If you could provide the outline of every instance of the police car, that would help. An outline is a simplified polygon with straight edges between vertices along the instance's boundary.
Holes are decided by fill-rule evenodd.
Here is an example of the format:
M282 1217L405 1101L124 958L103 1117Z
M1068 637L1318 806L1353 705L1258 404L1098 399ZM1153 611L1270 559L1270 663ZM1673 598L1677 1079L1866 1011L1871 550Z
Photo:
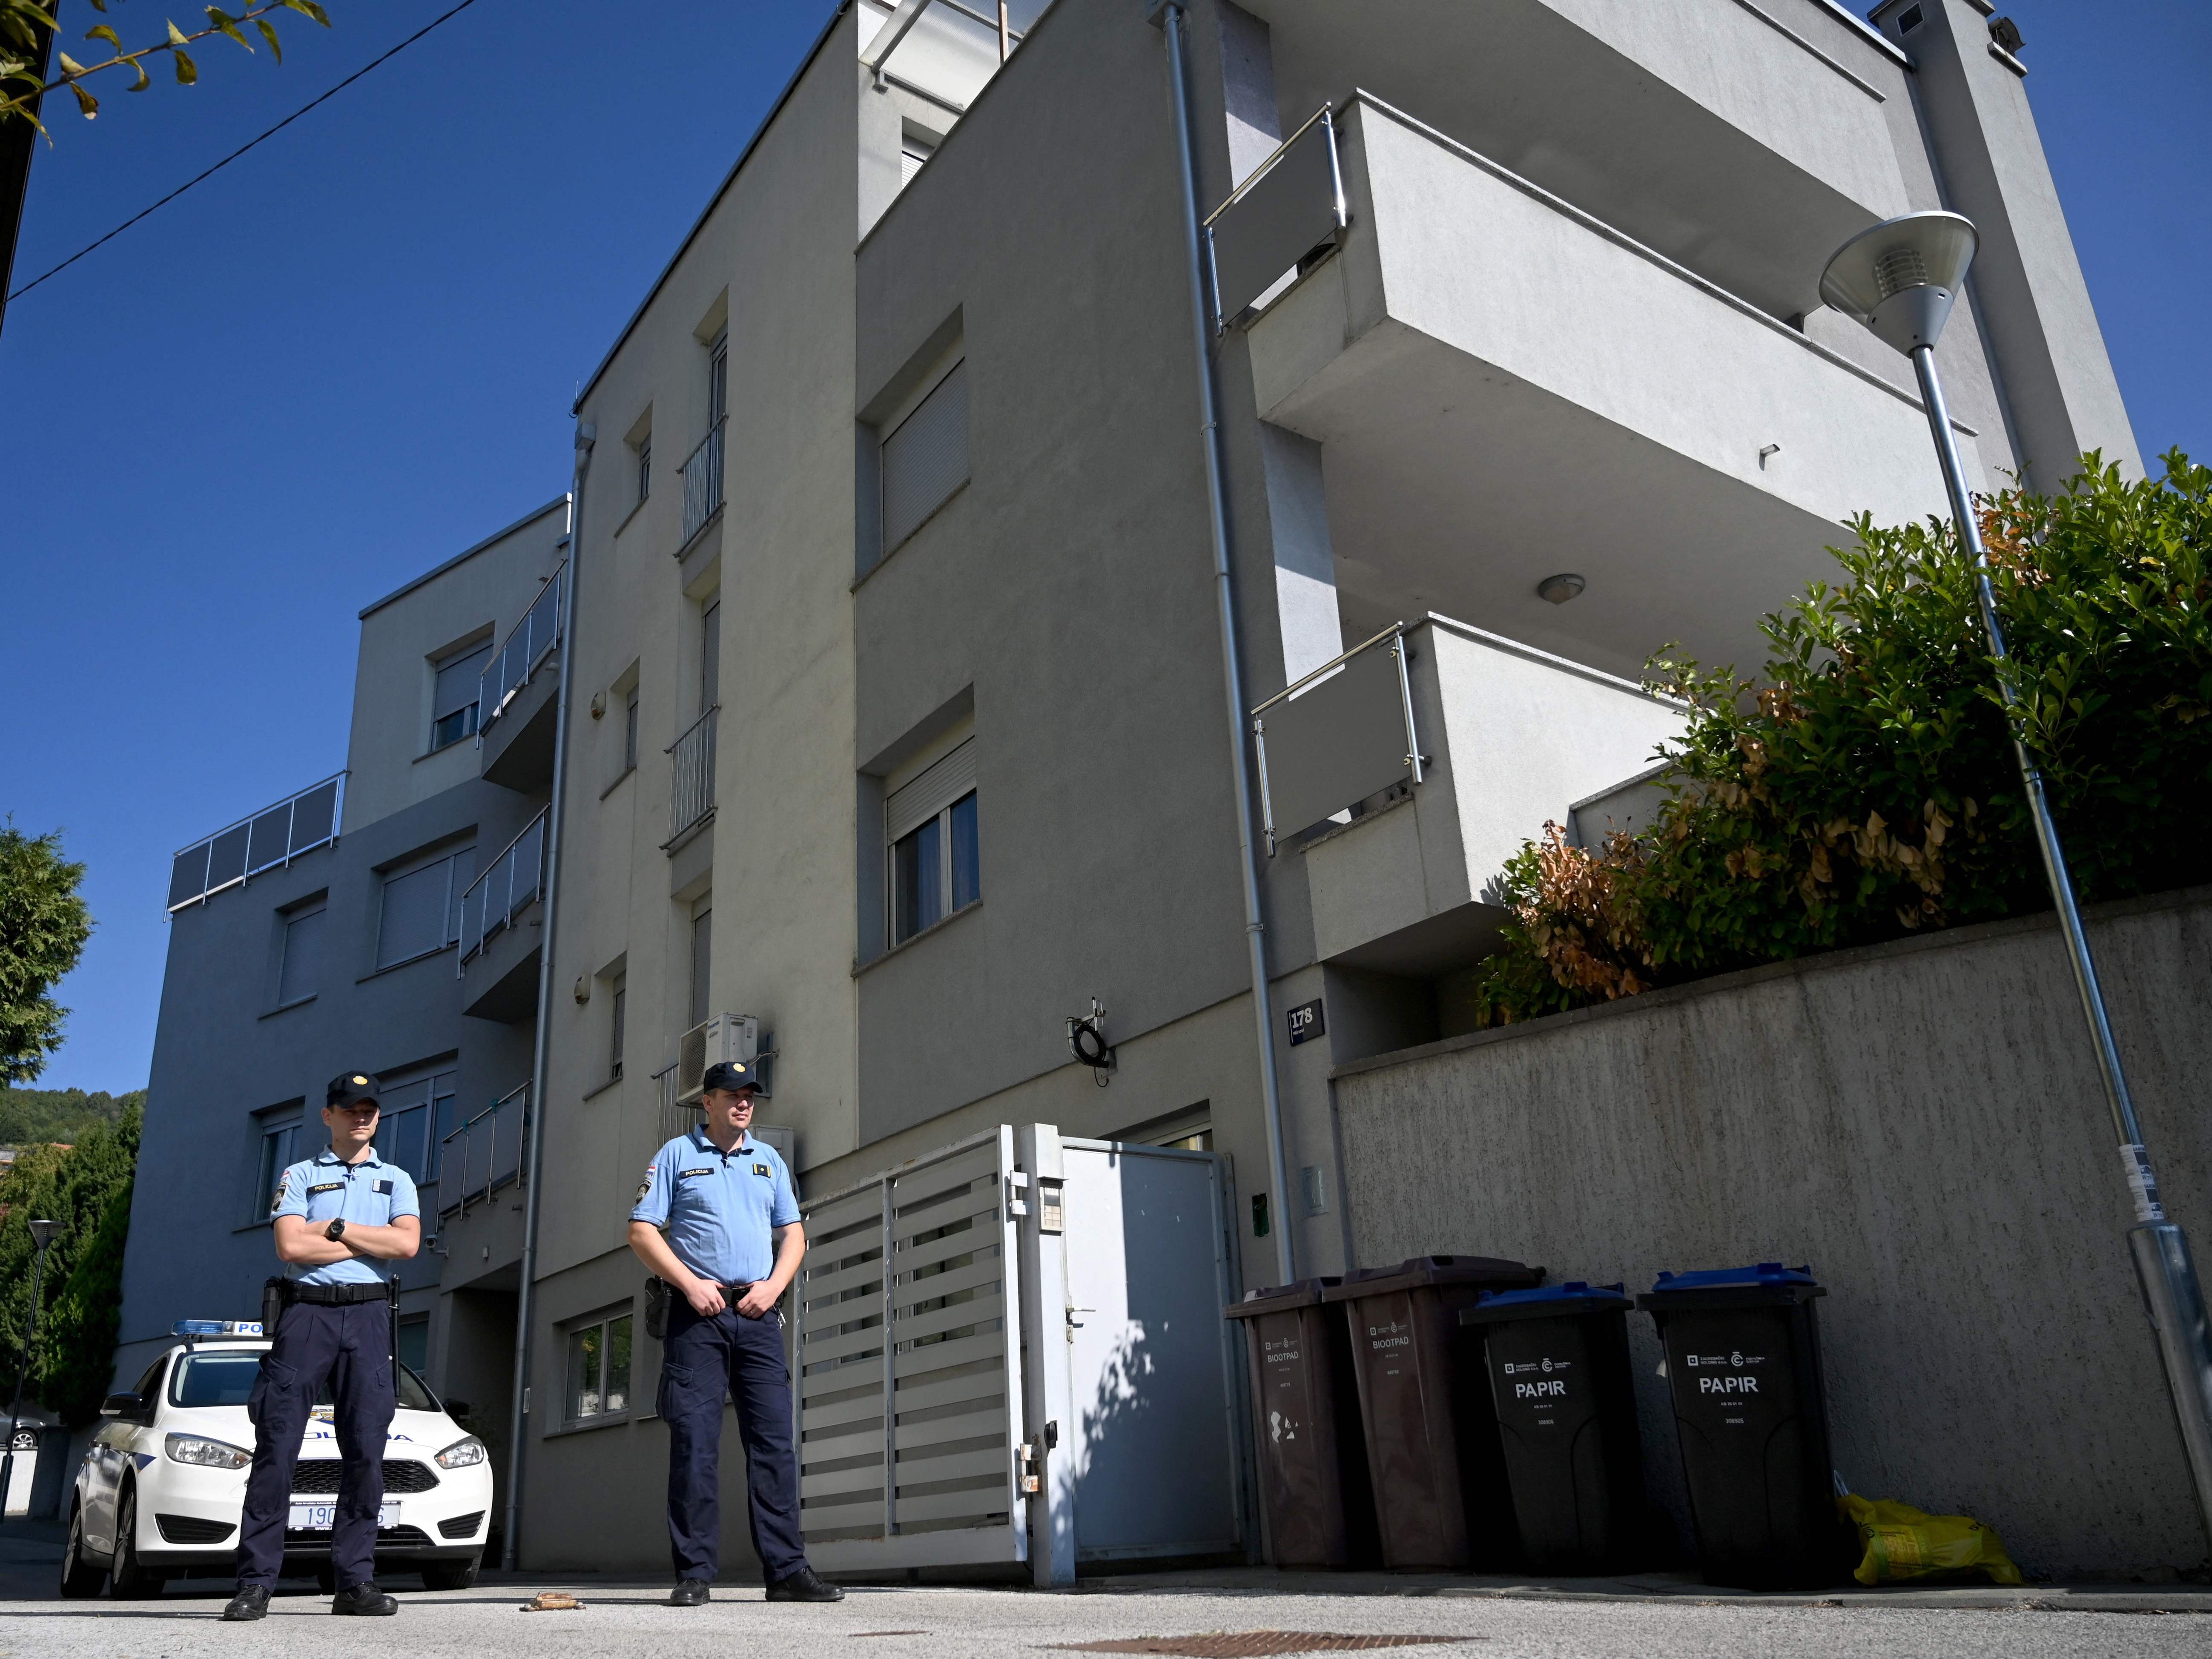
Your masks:
M92 1596L107 1578L118 1596L156 1595L171 1577L232 1576L254 1434L246 1405L268 1342L257 1322L183 1321L173 1328L183 1340L160 1357L131 1392L110 1395L102 1407L103 1423L76 1477L60 1583L64 1596ZM403 1365L385 1453L386 1492L375 1549L378 1571L418 1571L430 1589L465 1589L476 1580L494 1500L491 1466L484 1443L459 1426L415 1374ZM285 1547L286 1574L326 1576L341 1465L327 1398L315 1407L295 1468Z

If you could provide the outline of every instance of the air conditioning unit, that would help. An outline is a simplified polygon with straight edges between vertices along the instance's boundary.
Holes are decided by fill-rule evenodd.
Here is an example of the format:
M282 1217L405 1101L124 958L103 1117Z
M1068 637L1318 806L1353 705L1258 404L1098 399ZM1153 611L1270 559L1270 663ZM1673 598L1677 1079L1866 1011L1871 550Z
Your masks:
M727 1060L751 1068L758 1059L760 1046L759 1021L752 1016L720 1013L685 1033L680 1040L677 1071L677 1097L679 1103L696 1102L703 1094L703 1077L708 1066Z

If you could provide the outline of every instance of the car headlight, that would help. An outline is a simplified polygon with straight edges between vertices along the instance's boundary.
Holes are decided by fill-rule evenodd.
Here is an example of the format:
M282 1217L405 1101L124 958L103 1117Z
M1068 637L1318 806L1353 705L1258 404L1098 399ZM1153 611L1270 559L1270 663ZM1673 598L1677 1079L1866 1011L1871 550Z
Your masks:
M173 1433L166 1436L165 1447L167 1457L180 1463L230 1470L244 1468L252 1462L252 1452L224 1442Z
M435 1455L435 1462L444 1468L453 1469L484 1463L488 1459L488 1451L483 1443L477 1437L467 1436Z

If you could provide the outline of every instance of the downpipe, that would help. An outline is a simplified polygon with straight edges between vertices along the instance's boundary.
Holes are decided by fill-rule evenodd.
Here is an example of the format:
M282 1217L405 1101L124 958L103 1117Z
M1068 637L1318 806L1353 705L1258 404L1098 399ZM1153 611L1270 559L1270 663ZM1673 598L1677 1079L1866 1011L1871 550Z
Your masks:
M1273 1016L1253 824L1254 799L1245 747L1248 704L1237 637L1216 368L1207 319L1206 275L1198 238L1200 161L1191 122L1183 31L1186 10L1179 0L1154 1L1154 15L1166 41L1171 106L1180 159L1180 201L1196 356L1213 568L1236 796L1245 926L1273 1194L1271 1224L1279 1283L1288 1285L1296 1279L1292 1225Z
M1930 344L1923 343L1911 352L1958 531L1974 565L1978 607L1997 672L2000 692L2041 856L2099 1065L2123 1170L2136 1217L2127 1236L2143 1303L2154 1332L2208 1545L2212 1545L2212 1328L2185 1231L2166 1218L2105 1003L2063 848L2040 774L2022 736L2008 652L1991 581L1987 553L1956 447Z
M502 1566L511 1571L519 1566L519 1533L531 1374L531 1334L534 1308L534 1276L540 1216L546 1108L544 1081L549 1064L550 1014L563 840L565 788L570 717L577 657L582 544L581 526L586 476L596 430L580 422L577 430L569 532L567 612L562 645L561 682L557 696L555 757L546 858L546 887L531 1086L524 1240L520 1261L506 1500L503 1513Z

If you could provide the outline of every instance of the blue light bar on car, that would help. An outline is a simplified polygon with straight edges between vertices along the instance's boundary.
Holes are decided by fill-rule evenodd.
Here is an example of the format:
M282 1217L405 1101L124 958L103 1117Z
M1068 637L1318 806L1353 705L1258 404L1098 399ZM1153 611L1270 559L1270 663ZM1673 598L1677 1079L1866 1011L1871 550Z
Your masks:
M203 1319L180 1319L173 1327L173 1334L186 1337L228 1336L258 1338L264 1335L263 1324L258 1321L222 1321Z

